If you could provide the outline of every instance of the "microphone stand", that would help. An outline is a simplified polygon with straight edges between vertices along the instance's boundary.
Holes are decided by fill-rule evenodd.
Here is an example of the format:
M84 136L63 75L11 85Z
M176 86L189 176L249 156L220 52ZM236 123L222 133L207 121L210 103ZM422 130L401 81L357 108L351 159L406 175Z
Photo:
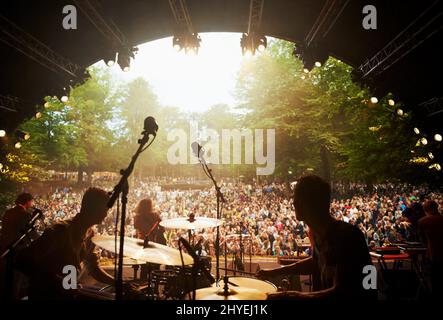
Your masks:
M117 275L117 279L115 279L116 293L116 300L122 300L123 296L123 263L124 243L125 229L126 215L127 197L129 192L129 188L128 179L133 171L136 162L139 156L149 145L144 149L149 140L149 133L146 131L143 132L143 137L138 141L139 145L138 149L132 157L131 161L127 168L120 171L121 175L122 175L120 180L114 188L112 192L109 200L107 206L108 208L112 208L118 197L121 195L121 203L122 205L121 210L120 233L120 241L118 261Z
M212 170L208 166L206 162L202 156L198 153L198 159L202 166L205 173L212 182L214 186L216 191L217 213L217 219L221 219L221 202L225 203L226 201L212 173ZM221 227L217 226L215 247L216 251L216 277L217 285L220 278L220 228Z

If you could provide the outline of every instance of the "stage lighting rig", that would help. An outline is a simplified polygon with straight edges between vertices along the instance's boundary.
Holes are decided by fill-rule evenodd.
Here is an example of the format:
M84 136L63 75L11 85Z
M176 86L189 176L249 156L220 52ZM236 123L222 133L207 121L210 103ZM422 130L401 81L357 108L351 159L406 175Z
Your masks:
M242 37L240 42L242 50L242 54L245 56L250 56L255 55L256 52L262 52L266 49L267 45L267 38L263 35L253 33L249 34L247 33L243 33Z
M138 49L139 48L133 47L123 47L118 51L118 55L117 62L122 70L125 72L127 72L130 70L131 58L134 59L135 57L135 53L137 53Z
M116 58L116 52L112 51L110 51L104 55L103 60L107 66L112 67L115 63L117 59Z
M188 31L183 31L175 34L173 38L173 47L176 51L180 51L183 50L188 54L198 54L198 52L200 45L201 40L200 36L196 33L192 33Z
M303 64L303 72L308 73L315 67L322 67L328 58L328 54L324 51L315 46L311 47L308 47L303 44L299 45L295 45L294 48L293 55L301 60Z

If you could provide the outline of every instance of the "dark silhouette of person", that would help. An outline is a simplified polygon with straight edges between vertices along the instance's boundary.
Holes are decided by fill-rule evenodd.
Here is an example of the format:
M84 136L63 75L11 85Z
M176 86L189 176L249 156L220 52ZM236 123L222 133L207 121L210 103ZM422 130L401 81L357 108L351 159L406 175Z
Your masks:
M300 178L294 186L293 203L297 220L305 222L309 227L313 249L312 256L290 265L272 270L262 270L256 275L260 278L270 278L287 274L313 274L313 292L307 292L291 291L268 294L268 299L321 299L325 298L346 299L357 299L376 298L376 290L366 290L363 285L365 275L363 271L364 267L372 264L363 233L355 226L335 219L330 213L330 202L331 192L330 185L320 177L313 175L308 175Z
M17 240L22 236L28 223L32 219L32 214L29 210L33 205L33 196L29 193L20 193L15 200L15 206L4 213L2 220L2 227L0 237L0 256ZM0 297L7 299L19 299L23 294L23 290L27 285L27 280L22 274L7 267L8 262L12 265L16 254L22 249L30 244L31 240L35 240L38 236L37 232L33 231L18 244L8 256L8 257L0 261Z
M107 274L98 264L99 257L94 251L95 246L91 240L93 233L91 227L101 223L107 215L109 195L106 191L96 188L89 188L83 195L80 212L71 220L56 224L46 229L42 236L20 252L17 258L16 267L28 276L30 284L29 293L29 299L71 299L76 297L78 292L63 285L63 281L67 275L64 269L67 266L73 266L79 275L81 270L85 268L89 271L90 275L97 280L106 284L113 285L114 281L113 277Z
M16 240L21 236L24 229L27 224L32 217L32 213L28 210L33 206L33 196L28 193L22 193L17 196L15 202L15 206L4 213L2 220L2 226L0 238L0 254L5 250ZM20 246L24 246L30 243L26 241Z
M443 221L443 217L439 212L437 202L429 200L424 203L423 208L425 212L426 216L421 218L418 222L419 231L423 242L427 244L428 252L427 252L430 263L430 274L432 291L432 295L436 298L443 298Z

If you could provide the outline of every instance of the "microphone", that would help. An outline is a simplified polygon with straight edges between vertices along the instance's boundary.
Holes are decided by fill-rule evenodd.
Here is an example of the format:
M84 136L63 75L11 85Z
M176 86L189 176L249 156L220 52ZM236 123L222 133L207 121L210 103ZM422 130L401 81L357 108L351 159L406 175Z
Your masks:
M188 241L182 237L180 237L179 239L179 243L180 241L186 249L188 253L192 257L194 261L194 265L199 268L204 273L207 278L211 283L211 284L215 282L215 280L213 276L211 274L206 268L201 266L200 259L195 252Z
M204 153L204 151L203 147L196 141L191 144L191 148L193 152L193 153L197 158L201 159Z
M143 134L151 134L155 136L156 136L157 130L158 130L158 126L155 119L151 116L148 116L144 121L144 129Z

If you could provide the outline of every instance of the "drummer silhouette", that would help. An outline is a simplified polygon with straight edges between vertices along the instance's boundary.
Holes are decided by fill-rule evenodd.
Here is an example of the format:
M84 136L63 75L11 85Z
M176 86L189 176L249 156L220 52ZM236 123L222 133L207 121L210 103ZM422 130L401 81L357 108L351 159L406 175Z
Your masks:
M376 297L376 290L367 290L363 288L363 267L372 264L367 246L362 232L355 226L335 219L330 213L330 198L331 192L330 185L320 177L313 175L308 175L300 178L295 185L293 195L293 204L297 220L303 221L309 226L313 249L313 253L311 257L281 268L269 270L261 270L256 274L260 278L265 279L288 274L313 274L313 292L307 292L291 291L268 294L268 299L314 299L335 298L358 299Z

